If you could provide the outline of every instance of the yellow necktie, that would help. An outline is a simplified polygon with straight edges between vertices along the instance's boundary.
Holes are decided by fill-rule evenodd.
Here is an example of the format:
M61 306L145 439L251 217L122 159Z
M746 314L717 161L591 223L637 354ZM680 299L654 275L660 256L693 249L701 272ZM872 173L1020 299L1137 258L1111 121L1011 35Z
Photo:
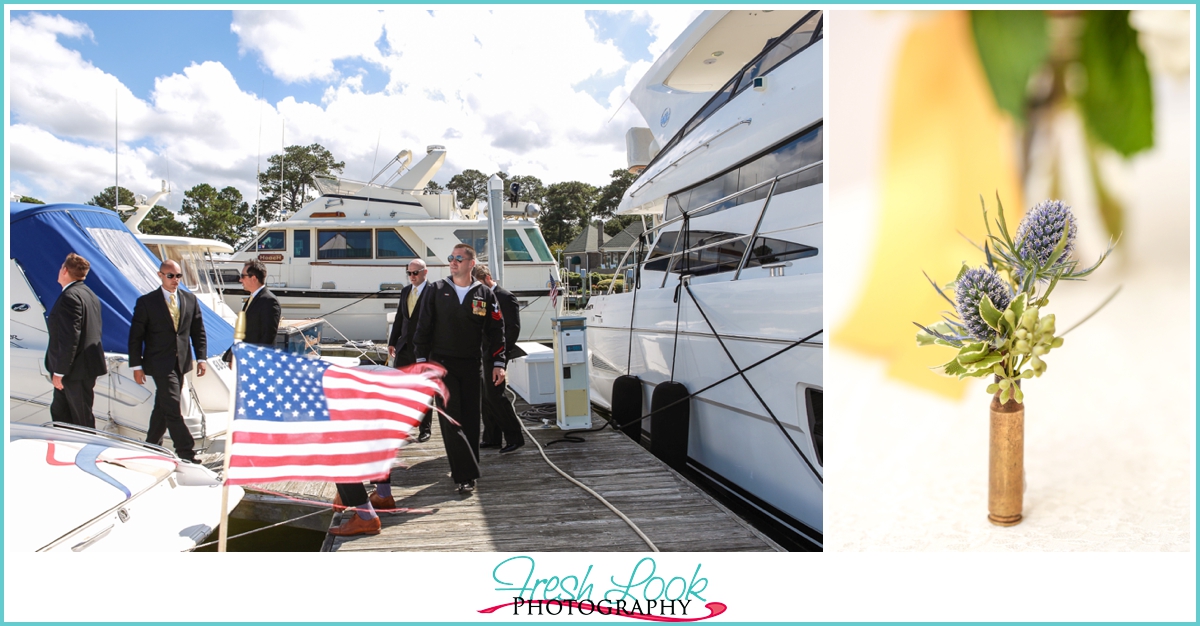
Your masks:
M416 306L418 294L418 290L414 287L410 291L407 302L408 312L410 318Z
M168 305L175 329L178 330L180 318L180 312L176 302L176 297L174 293L169 293L169 301Z

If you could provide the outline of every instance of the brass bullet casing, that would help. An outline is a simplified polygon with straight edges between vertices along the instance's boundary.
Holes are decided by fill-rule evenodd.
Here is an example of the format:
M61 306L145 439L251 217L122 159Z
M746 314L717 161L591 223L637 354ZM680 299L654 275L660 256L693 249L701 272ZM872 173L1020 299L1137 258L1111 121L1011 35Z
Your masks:
M247 324L245 311L238 312L234 332L234 341L243 341L246 335L246 328Z
M1024 482L1024 405L1012 399L1001 405L998 393L993 396L990 407L988 520L993 524L1001 526L1014 526L1022 521Z

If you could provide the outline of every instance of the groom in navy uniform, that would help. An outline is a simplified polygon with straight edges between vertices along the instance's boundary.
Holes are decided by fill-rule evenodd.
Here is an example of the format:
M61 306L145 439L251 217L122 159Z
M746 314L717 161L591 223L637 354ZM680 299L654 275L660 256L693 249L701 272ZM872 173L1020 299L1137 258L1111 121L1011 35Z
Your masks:
M146 441L159 446L165 433L169 431L177 454L182 460L195 463L194 441L183 419L181 409L181 389L186 373L192 370L194 349L197 362L197 377L206 374L206 334L199 305L195 295L179 288L183 274L177 263L168 259L162 263L158 274L163 286L142 296L136 301L130 331L128 352L135 381L144 385L146 373L153 377L156 388L155 403L150 420Z

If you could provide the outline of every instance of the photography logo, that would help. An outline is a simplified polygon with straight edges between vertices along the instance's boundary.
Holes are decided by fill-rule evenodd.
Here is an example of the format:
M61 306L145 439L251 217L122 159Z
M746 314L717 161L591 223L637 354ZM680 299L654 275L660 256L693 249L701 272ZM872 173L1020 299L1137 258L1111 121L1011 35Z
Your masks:
M522 617L564 617L615 616L648 621L671 622L691 622L705 620L725 613L728 607L720 602L710 601L704 596L710 581L701 575L701 565L697 564L688 576L661 574L654 558L646 557L639 560L630 572L604 577L596 573L592 564L566 575L547 575L536 571L536 561L530 556L516 556L502 561L491 571L496 591L505 593L509 601L479 610L482 614L509 614Z

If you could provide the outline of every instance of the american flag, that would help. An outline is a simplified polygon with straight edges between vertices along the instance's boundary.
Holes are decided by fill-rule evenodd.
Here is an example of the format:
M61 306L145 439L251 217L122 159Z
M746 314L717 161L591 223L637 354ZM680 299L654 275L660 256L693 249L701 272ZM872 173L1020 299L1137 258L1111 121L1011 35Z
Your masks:
M435 364L418 364L402 370L377 366L341 367L257 345L239 343L233 348L236 361L236 405L229 449L228 484L239 484L293 480L316 480L338 482L359 482L387 476L397 451L438 394L445 400L446 390L440 379L446 371Z
M558 283L555 278L551 269L550 272L550 291L549 295L551 300L552 306L557 310Z

